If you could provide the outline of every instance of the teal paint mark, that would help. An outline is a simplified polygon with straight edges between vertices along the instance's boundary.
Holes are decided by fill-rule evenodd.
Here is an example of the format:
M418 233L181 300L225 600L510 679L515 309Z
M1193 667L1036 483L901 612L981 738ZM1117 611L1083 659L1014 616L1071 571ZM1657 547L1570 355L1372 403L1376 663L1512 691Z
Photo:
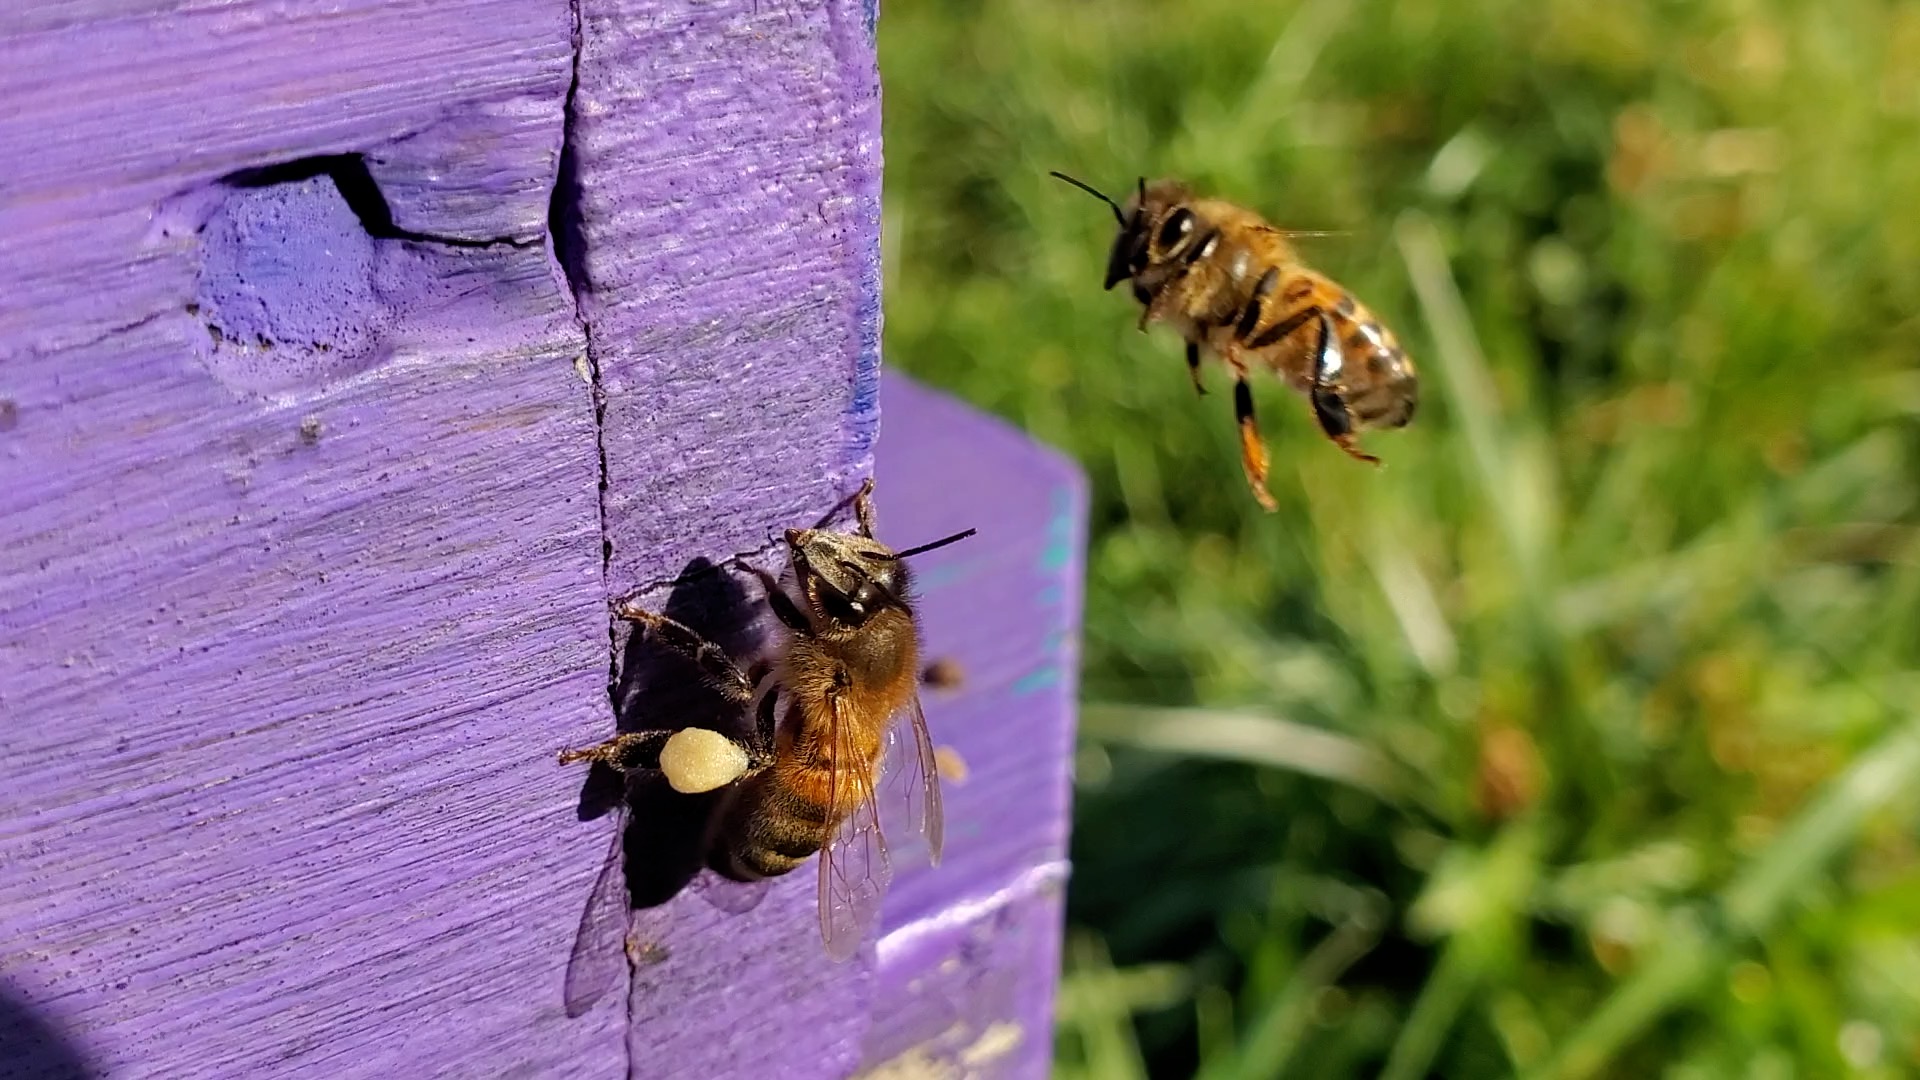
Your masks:
M1016 681L1010 689L1015 696L1026 696L1061 685L1062 670L1056 665L1047 665L1028 673Z
M1072 489L1058 486L1051 494L1052 511L1046 529L1046 542L1040 555L1039 568L1042 572L1057 572L1070 564L1076 552L1075 548L1076 532L1073 512L1074 502Z
M921 595L953 586L971 578L979 568L980 559L954 561L935 565L923 570L916 566L913 580L916 589Z

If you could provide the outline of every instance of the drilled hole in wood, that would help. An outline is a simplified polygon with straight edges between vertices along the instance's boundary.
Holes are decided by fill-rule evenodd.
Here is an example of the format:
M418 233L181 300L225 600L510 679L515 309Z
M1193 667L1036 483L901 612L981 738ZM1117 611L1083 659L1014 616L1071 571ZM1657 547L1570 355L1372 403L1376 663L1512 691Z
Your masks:
M327 177L368 235L376 239L413 239L418 237L396 226L391 208L369 170L363 154L352 153L314 156L257 168L241 170L225 177L222 183L235 188L263 188Z

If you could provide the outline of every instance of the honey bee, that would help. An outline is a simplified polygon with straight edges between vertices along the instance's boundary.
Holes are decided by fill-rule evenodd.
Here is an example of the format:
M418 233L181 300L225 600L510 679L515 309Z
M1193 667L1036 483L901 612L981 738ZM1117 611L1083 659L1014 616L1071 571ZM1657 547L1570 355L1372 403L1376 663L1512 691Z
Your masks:
M1163 319L1173 324L1186 340L1186 360L1195 389L1204 395L1200 369L1202 348L1221 359L1232 372L1243 468L1255 498L1269 512L1277 508L1266 488L1268 453L1258 431L1246 372L1251 363L1264 364L1309 399L1323 433L1350 456L1377 465L1380 460L1357 446L1358 431L1402 427L1411 422L1417 402L1417 381L1413 363L1391 333L1347 289L1301 262L1286 234L1254 212L1224 200L1196 198L1182 182L1139 180L1135 197L1125 207L1081 180L1053 171L1053 176L1100 199L1110 207L1120 227L1108 260L1105 289L1127 280L1143 308L1138 328Z
M859 530L853 536L825 529L833 513L813 528L787 530L788 573L784 580L751 566L784 633L769 662L746 673L719 647L679 622L624 601L613 604L614 615L688 658L724 699L753 716L752 732L744 744L704 727L664 733L624 733L593 747L562 752L561 763L601 762L627 774L654 769L676 790L688 794L725 789L706 836L706 865L725 877L747 883L784 875L819 851L818 910L824 948L837 961L853 956L876 914L893 869L879 818L880 784L899 790L906 805L905 829L925 840L928 860L937 865L943 845L942 806L935 752L919 701L919 640L906 558L970 537L973 529L897 553L874 538L870 480L852 497ZM569 1012L583 1011L602 989L579 954L589 938L618 937L618 922L602 910L618 898L617 875L605 869L589 904L567 981ZM914 747L902 754L896 717L905 716Z

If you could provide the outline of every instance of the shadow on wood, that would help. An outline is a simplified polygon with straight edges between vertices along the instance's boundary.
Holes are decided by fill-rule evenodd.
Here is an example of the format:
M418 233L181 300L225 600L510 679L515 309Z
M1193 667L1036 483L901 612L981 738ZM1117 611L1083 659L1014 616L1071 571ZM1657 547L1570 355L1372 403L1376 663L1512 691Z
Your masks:
M51 1024L37 1013L34 1008L4 984L0 984L0 1076L12 1080L90 1080L100 1074L88 1066L79 1051Z
M622 846L630 907L640 910L664 904L689 885L704 864L708 827L723 792L690 795L676 792L657 773L637 772L624 779L608 766L595 763L582 783L578 815L584 822L609 814L624 795L628 814ZM751 719L707 684L689 659L616 620L614 632L620 658L610 689L619 733L669 733L690 727L706 728L744 741ZM660 611L717 644L744 665L760 652L765 636L758 598L750 595L737 576L702 556L687 563Z
M622 843L630 908L658 907L681 892L707 862L708 828L725 790L690 796L674 791L658 773L635 773L625 777L596 762L580 788L580 822L606 817L623 797L629 813ZM685 728L707 728L745 743L751 718L709 686L691 660L618 622L613 631L620 643L620 662L611 683L617 729L624 734L670 733ZM686 564L660 612L721 647L744 668L767 646L763 606L734 572L701 556ZM702 891L721 911L742 911L758 900L758 890L731 890L717 886Z
M623 810L617 817L620 834L605 858L620 865L603 867L586 902L569 958L565 1005L569 1016L583 1016L605 992L604 982L622 965L621 949L630 968L663 960L670 918L664 907L697 878L706 860L711 823L724 795L723 790L691 795L673 791L643 750L627 775L596 761L582 782L577 815L584 823ZM667 734L695 726L743 739L748 717L710 685L690 659L616 618L610 634L620 660L611 673L609 692L620 734ZM702 556L687 563L660 611L743 660L756 654L761 639L752 600L736 578ZM738 896L708 885L699 891L721 911L740 912L752 908L763 890L743 885ZM632 912L648 912L636 921Z

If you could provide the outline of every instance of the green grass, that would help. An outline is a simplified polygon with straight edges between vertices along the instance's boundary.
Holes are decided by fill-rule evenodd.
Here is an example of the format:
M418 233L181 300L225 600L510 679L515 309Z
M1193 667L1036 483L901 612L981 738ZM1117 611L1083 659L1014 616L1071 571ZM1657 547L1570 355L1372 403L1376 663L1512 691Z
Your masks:
M1056 1051L1061 1077L1898 1077L1920 1072L1920 309L1920 7L1853 0L1603 4L1585 0L1311 0L1264 5L1222 0L927 0L888 5L881 21L887 160L887 360L1009 418L1083 462L1094 492L1069 954ZM1370 438L1384 471L1344 460L1274 379L1257 387L1281 513L1260 514L1240 480L1228 395L1195 400L1171 333L1134 334L1132 301L1098 288L1112 219L1047 169L1124 191L1136 175L1178 175L1298 229L1340 230L1305 250L1393 325L1420 365L1425 395L1413 428Z

